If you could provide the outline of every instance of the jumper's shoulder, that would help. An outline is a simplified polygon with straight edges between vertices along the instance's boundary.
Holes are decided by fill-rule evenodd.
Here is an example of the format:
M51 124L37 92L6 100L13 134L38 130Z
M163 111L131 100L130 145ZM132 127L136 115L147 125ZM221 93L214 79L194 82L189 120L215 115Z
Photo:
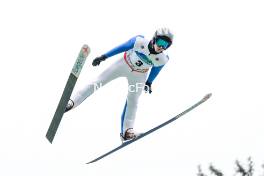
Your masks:
M144 37L145 36L139 35L137 37L136 35L135 46L137 47L141 47L143 50L142 46L147 47L147 46L149 42L149 40Z
M164 65L168 62L169 58L169 56L168 55L164 53L159 53L161 54L153 55L152 56L153 59L152 60L154 66L160 66Z

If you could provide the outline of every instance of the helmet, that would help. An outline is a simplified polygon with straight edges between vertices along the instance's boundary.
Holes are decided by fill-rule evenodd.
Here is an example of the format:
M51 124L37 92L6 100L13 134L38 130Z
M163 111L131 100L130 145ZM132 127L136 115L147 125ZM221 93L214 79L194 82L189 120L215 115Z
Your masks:
M172 44L173 40L173 35L171 31L167 28L161 28L157 30L156 29L155 35L154 33L153 40L155 44L158 40L159 39L165 40L168 44L169 45L165 48L167 49Z

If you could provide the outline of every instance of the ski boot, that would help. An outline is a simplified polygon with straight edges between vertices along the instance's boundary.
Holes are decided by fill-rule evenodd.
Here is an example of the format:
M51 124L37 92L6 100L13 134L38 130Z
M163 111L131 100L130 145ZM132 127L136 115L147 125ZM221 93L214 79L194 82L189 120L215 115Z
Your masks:
M74 104L74 102L70 99L68 102L67 106L66 107L65 112L67 112L73 108Z
M120 136L122 143L126 142L130 140L132 140L138 137L141 133L137 133L132 129L134 128L128 128L125 132L124 134L120 133Z

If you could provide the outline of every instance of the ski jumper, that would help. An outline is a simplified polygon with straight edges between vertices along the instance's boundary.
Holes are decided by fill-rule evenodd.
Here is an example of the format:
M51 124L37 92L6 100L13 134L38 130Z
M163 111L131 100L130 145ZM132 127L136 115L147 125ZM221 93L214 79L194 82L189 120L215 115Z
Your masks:
M103 54L108 58L120 53L124 52L124 55L108 68L104 71L95 79L86 85L80 90L74 94L71 98L74 103L74 107L76 107L82 103L85 99L95 92L95 91L109 82L119 77L126 77L127 79L129 88L125 105L121 118L121 135L129 128L133 128L136 115L138 101L139 97L144 89L144 87L146 80L150 83L152 83L163 67L167 62L169 60L168 56L163 53L155 54L150 53L148 48L149 40L145 39L144 37L139 35L132 38L126 42L114 48L108 52ZM149 76L147 77L149 69L151 69Z

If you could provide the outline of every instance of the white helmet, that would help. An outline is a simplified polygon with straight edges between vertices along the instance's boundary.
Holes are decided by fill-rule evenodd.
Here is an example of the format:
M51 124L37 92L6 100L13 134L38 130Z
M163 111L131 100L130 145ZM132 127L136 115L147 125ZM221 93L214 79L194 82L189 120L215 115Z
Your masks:
M161 28L157 30L156 31L153 37L153 41L156 42L157 42L158 39L162 39L168 42L169 44L167 48L172 44L173 40L173 35L171 31L167 28Z

